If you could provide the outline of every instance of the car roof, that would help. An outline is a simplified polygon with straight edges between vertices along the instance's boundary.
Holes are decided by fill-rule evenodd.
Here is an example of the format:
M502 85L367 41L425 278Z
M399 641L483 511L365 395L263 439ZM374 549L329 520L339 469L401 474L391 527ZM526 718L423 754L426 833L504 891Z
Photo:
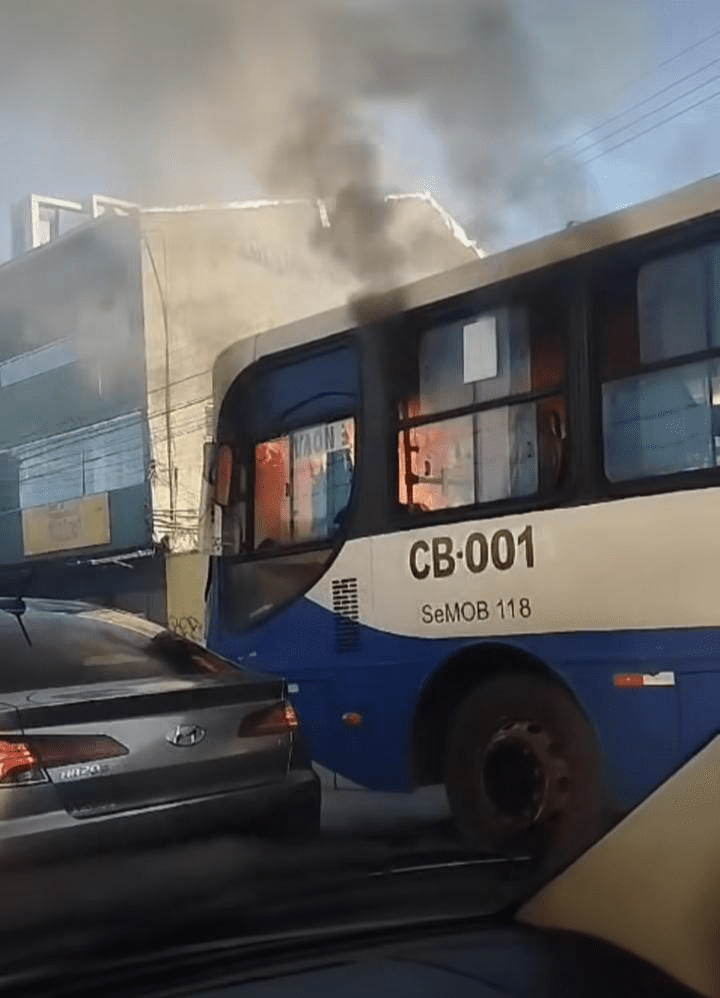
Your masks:
M20 609L20 616L27 626L32 625L38 635L50 631L56 634L57 640L70 639L74 630L107 632L108 628L113 628L121 635L135 634L150 638L167 630L164 626L149 620L143 616L112 608L101 607L87 602L38 599L31 599L16 601L2 598L0 602L0 641L5 640L10 632L17 631L17 621L13 619L19 614L11 604L16 603Z
M28 613L65 613L72 614L99 608L88 601L70 600L32 599L25 599L24 602Z
M210 654L195 644L140 616L80 602L33 600L22 602L2 600L0 608L0 697L23 690L77 685L89 682L116 681L132 675L161 676L176 667L191 666L193 658L206 657ZM8 609L14 602L19 611Z

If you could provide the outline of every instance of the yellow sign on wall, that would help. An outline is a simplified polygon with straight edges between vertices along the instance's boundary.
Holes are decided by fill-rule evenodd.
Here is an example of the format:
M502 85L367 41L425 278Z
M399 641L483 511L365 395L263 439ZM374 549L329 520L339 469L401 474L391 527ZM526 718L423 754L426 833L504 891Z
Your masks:
M107 492L75 500L24 510L22 514L23 545L26 556L107 544L110 540L109 506Z

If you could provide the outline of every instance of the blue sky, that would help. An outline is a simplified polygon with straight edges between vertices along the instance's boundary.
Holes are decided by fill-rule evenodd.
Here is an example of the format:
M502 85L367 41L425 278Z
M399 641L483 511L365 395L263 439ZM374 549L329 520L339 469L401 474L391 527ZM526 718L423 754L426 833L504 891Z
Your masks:
M696 87L701 87L696 92L638 123L636 127L617 134L614 139L593 149L592 156L646 128L654 129L610 154L598 157L589 167L609 210L651 197L720 171L720 96L658 127L653 127L663 119L720 90L720 79L700 86L720 74L720 61L715 66L682 83L604 129L606 133ZM656 4L657 32L657 64L712 34L720 29L720 8L711 0L680 3L665 2ZM720 33L668 64L639 84L618 106L623 108L643 100L720 56Z
M597 118L571 122L558 136L558 143L568 143L580 161L593 159L584 168L589 194L584 210L588 214L602 213L658 195L720 170L720 33L615 95ZM49 194L102 193L122 198L130 196L127 178L108 152L92 143L92 136L73 135L63 114L44 111L38 106L0 108L0 259L9 254L9 204L30 191ZM417 111L396 107L375 116L389 166L388 177L398 186L427 189L462 221L468 210L463 193L454 187L446 167L444 149ZM647 60L653 68L682 49L695 44L720 29L720 10L714 0L692 0L682 3L652 1ZM541 234L542 225L519 212L510 226L508 240L515 242ZM237 173L229 169L227 188L215 190L219 197L235 198L257 194L249 180L238 190ZM577 143L574 138L610 116L645 100L644 104ZM662 119L717 91L719 97L656 128ZM646 128L649 133L611 152L610 147ZM718 63L683 83L676 81L715 59ZM676 101L664 111L647 114L671 99ZM616 131L643 114L647 117L623 131ZM659 89L678 83L664 94L648 101ZM700 87L694 94L682 95L693 87ZM196 151L199 160L206 152Z
M582 169L591 193L586 208L588 216L608 212L657 196L720 171L720 9L714 0L689 0L683 3L657 2L652 4L647 59L648 67L630 87L619 90L600 115L573 122L557 139L558 145L567 145ZM465 206L463 195L452 187L441 148L419 117L398 110L385 118L385 149L391 160L414 165L414 170L406 166L408 179L428 187L445 206L462 218ZM543 229L522 216L513 228L514 242L540 235ZM714 94L718 96L687 112L686 107ZM672 121L663 120L677 114Z

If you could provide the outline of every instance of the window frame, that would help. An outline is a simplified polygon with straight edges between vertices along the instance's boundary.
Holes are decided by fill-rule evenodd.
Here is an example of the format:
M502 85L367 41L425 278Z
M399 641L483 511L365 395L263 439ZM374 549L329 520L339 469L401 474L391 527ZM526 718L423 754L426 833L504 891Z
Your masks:
M720 248L720 228L716 220L711 226L700 226L689 240L686 233L673 231L644 240L641 249L634 245L616 247L604 255L602 279L597 274L597 268L590 266L588 292L591 304L589 347L591 380L590 387L594 402L593 407L595 470L597 485L594 496L595 501L609 500L697 489L720 484L720 466L671 472L663 475L644 475L618 481L611 480L606 473L603 398L603 386L621 380L714 361L720 362L720 344L694 353L688 353L640 364L613 377L605 377L606 328L604 311L598 300L612 281L633 276L635 314L639 321L638 284L640 271L646 265L716 245Z
M358 390L354 408L339 408L332 410L332 417L325 416L323 422L336 422L350 419L354 420L354 467L346 518L342 526L334 535L324 538L277 545L269 549L259 550L255 547L255 448L261 443L291 435L309 425L292 417L271 437L257 440L254 430L239 440L231 425L218 435L217 446L229 445L233 452L233 468L244 463L246 470L245 502L246 549L236 554L222 553L220 560L227 563L265 561L285 556L325 550L330 552L329 565L347 538L354 520L360 489L358 484L364 419L364 364L358 328L354 327L342 333L314 340L308 343L262 356L241 372L226 393L225 401L241 381L246 381L312 358L320 358L344 348L352 353L357 366ZM229 417L221 412L220 422ZM236 495L234 483L231 498Z
M271 555L275 556L282 553L291 553L333 547L335 537L340 534L343 528L338 529L335 534L303 541L289 541L285 543L276 543L272 549L261 550L256 547L255 528L256 494L256 457L257 447L275 440L286 438L290 441L289 450L289 472L292 483L294 475L292 435L320 424L314 423L309 425L300 425L268 440L258 440L253 443L248 479L248 494L252 500L248 505L247 515L248 521L248 553L254 556ZM352 421L353 425L353 469L349 499L346 509L350 510L356 488L357 465L358 418L356 412L324 420L323 424ZM293 525L293 492L290 494L290 524Z
M579 376L572 342L574 327L578 321L575 302L567 289L574 275L573 269L564 268L560 273L550 267L532 280L513 278L505 288L505 294L496 287L491 298L476 291L464 297L462 302L445 302L429 311L419 322L418 335L437 326L472 320L502 308L526 307L531 315L530 338L531 362L533 337L532 316L532 303L547 285L558 293L557 304L562 304L568 321L559 329L559 338L565 360L563 377L551 387L504 395L484 402L477 402L415 417L400 417L398 399L388 422L388 428L393 437L391 473L393 484L393 517L401 528L407 529L443 522L458 522L480 516L488 518L555 506L567 501L574 486L573 464L575 447L570 429L573 424L575 404L573 386ZM508 409L520 405L534 404L560 397L564 401L567 450L565 478L551 494L544 494L538 467L538 490L532 494L429 510L413 510L410 505L401 502L399 493L400 465L398 439L403 431L492 410Z

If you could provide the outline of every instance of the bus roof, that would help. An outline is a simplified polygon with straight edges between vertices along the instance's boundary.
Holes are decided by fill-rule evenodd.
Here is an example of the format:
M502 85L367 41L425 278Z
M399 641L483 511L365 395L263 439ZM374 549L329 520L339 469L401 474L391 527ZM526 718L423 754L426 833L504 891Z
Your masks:
M605 248L715 214L720 212L720 173L655 199L565 229L533 241L406 285L399 291L404 310L410 310L485 287ZM213 369L213 394L217 413L227 390L241 371L261 357L350 330L358 325L350 304L238 340L219 355Z

